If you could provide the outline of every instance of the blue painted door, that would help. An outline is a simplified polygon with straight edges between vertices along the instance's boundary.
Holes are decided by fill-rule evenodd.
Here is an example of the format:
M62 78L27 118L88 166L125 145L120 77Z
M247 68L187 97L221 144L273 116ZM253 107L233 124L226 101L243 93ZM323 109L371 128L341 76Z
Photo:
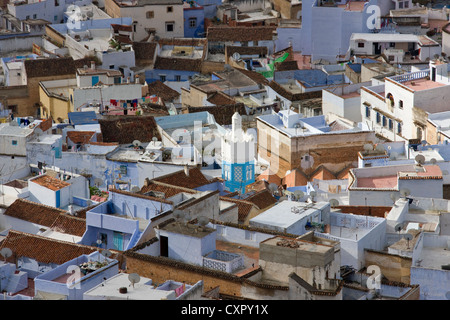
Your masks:
M123 234L119 232L114 232L113 237L113 241L114 249L123 251Z
M57 190L55 193L55 201L56 199L55 207L58 208L60 207L60 190Z
M99 81L99 76L92 76L92 86L96 85Z

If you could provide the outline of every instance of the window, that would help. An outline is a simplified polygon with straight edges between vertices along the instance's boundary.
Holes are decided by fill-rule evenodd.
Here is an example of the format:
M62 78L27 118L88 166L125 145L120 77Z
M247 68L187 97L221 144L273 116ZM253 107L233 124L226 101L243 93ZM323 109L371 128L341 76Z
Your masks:
M25 20L29 20L30 17L31 16L27 15Z
M387 123L387 119L384 115L383 118L382 123L383 127L386 127Z
M189 27L191 28L195 28L197 25L197 18L193 17L195 18L190 18L189 21Z
M244 180L243 179L242 167L235 167L234 170L234 175L233 180L240 182Z
M109 68L110 69L114 69L115 66L114 65L110 65Z
M400 136L402 133L402 127L401 123L398 123L397 126L397 132Z
M59 6L59 0L56 0L54 1L55 7L58 6Z
M121 84L121 77L115 77L114 80L114 84Z
M160 75L160 80L161 82L165 82L166 80L166 76L164 75Z
M17 141L18 140L12 140L12 145L16 146L18 144Z
M168 6L167 9L167 13L169 13L173 12L173 7L172 6Z
M399 108L402 109L403 109L403 101L401 100L399 100Z
M36 19L37 18L37 14L33 14L33 19Z
M377 123L381 123L381 114L377 112L376 115L376 121Z
M181 76L179 75L175 75L175 81L179 81L177 82L181 81Z
M54 21L57 21L58 20L58 16L56 14L54 17Z
M393 130L393 120L391 119L389 119L389 130Z
M173 32L174 30L174 22L166 22L166 32Z
M370 107L368 106L365 107L365 112L366 118L370 118Z
M364 43L363 42L359 42L358 44L358 48L364 48Z
M147 19L151 19L154 18L154 11L149 11L147 12L146 13L146 17Z

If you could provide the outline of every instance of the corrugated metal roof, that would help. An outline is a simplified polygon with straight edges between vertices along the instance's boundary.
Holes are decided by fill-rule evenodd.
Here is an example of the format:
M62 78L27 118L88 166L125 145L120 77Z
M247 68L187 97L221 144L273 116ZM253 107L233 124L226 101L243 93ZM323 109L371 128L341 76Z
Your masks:
M93 111L86 111L84 112L69 112L68 115L69 120L71 124L76 125L93 124L97 124L98 122L96 113Z

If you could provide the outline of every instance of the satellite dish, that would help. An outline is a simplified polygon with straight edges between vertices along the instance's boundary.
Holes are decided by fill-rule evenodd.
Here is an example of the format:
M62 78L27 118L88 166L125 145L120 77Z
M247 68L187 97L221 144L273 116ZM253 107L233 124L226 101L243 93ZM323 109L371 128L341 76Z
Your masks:
M279 199L279 201L283 201L288 199L288 198L285 194L283 197L282 195Z
M134 186L131 188L131 192L133 193L137 193L140 192L140 188L138 186Z
M375 150L380 152L384 152L385 150L384 146L380 144L378 144L375 149Z
M430 159L430 163L432 164L436 164L437 160L435 158L431 158L433 159Z
M426 140L422 140L421 143L423 146L427 145L427 141Z
M409 241L413 239L413 236L410 234L408 233L407 232L404 236L405 239Z
M207 225L209 223L210 219L208 217L204 216L199 216L197 219L199 225L201 225L203 227Z
M398 195L395 193L391 193L390 196L391 200L395 203L398 199Z
M36 127L34 130L34 132L37 136L41 136L39 135L43 134L43 131L40 127Z
M401 223L400 223L396 225L394 229L395 229L396 232L400 232L401 231L403 227Z
M329 202L331 207L333 208L339 205L339 201L336 199L330 199Z
M314 197L318 194L314 191L311 191L310 194L311 197Z
M134 140L132 143L134 147L140 147L142 143L138 140Z
M152 137L152 141L154 142L158 141L158 138L156 137Z
M390 157L389 156L390 160L396 160L398 156L398 153L396 152L391 152Z
M134 289L134 284L139 282L140 280L140 276L136 273L131 273L130 275L129 273L128 279L132 285Z
M370 144L364 144L364 147L363 147L365 151L371 151L373 150L373 146Z
M11 249L6 247L0 250L0 255L2 255L3 256L5 261L7 261L5 260L13 255L11 254L13 254Z
M304 196L304 192L300 190L295 190L293 193L295 197L298 201L300 199Z
M278 190L278 185L274 183L270 183L268 187L271 192L274 193Z
M87 11L89 12L86 12L87 17L93 17L94 15L92 11Z
M232 56L232 58L236 61L238 61L241 57L239 53L237 52L235 52Z
M425 157L423 155L419 154L415 157L415 161L420 165L422 165L425 161Z
M442 175L448 175L448 171L446 170L442 170Z
M100 252L103 256L107 258L111 256L112 254L112 252L106 249L105 249Z
M410 195L410 190L406 188L405 189L401 189L400 192L400 194L404 197L406 197Z

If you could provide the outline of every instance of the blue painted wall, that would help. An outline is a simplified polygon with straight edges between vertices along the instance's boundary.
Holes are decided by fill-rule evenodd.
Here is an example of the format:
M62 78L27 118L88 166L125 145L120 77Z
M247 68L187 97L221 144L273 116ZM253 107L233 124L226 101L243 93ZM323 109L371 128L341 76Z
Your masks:
M204 18L205 20L204 8L192 1L190 8L184 8L184 38L201 38L205 37ZM191 19L195 19L196 22L195 25L191 25Z

